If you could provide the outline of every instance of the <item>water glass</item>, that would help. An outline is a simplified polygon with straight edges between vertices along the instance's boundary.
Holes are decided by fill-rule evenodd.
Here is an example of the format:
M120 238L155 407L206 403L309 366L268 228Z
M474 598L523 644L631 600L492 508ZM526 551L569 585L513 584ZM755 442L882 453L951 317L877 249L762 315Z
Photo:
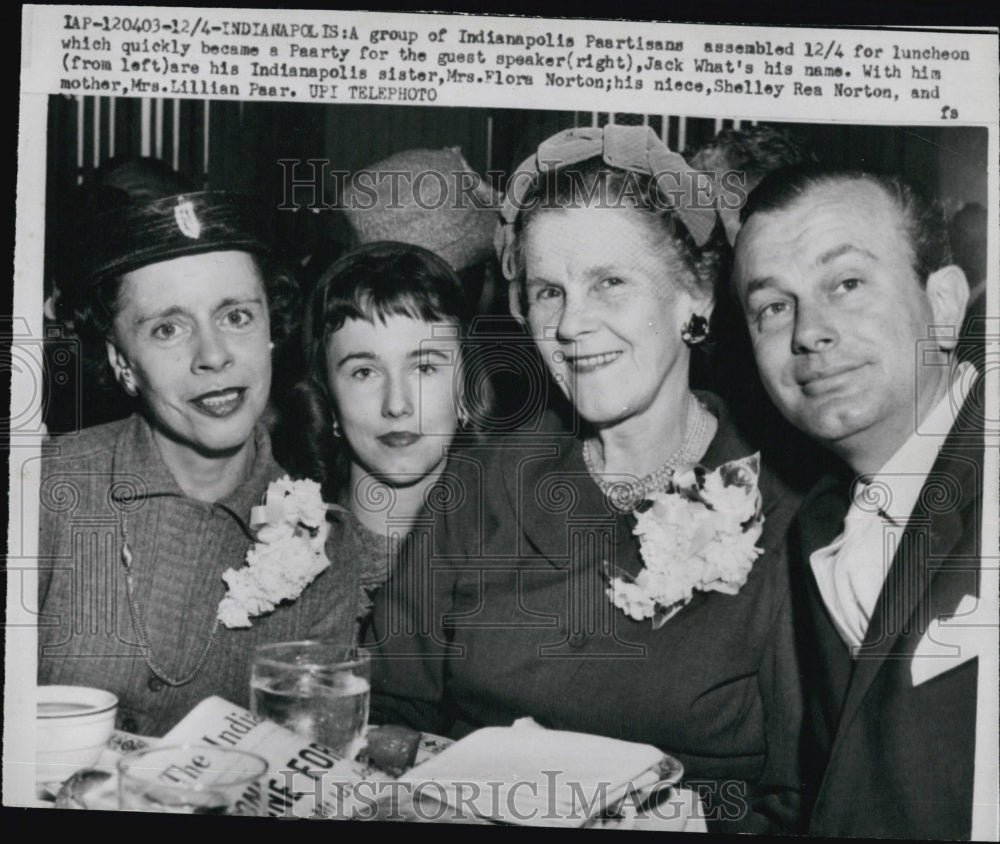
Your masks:
M230 748L188 744L157 747L133 752L117 762L119 806L122 810L193 814L262 816L264 805L261 780L268 771L268 762L258 755Z
M311 740L319 742L342 757L354 760L363 748L369 710L370 688L370 652L356 646L312 640L261 645L254 652L251 682L251 707L254 714L282 725Z

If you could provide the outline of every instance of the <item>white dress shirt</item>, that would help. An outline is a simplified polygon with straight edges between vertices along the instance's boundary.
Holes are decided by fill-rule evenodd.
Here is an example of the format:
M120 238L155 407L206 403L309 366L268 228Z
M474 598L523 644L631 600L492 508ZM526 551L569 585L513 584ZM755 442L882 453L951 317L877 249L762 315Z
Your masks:
M946 395L919 424L916 431L875 475L855 481L843 532L830 544L811 553L810 562L822 599L837 630L852 652L860 647L902 534L940 450L975 379L975 369L969 362L959 364Z

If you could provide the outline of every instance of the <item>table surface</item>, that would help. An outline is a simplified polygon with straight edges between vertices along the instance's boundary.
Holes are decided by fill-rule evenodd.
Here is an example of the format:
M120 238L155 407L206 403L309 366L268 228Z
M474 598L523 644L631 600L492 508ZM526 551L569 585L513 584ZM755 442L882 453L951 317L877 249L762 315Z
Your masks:
M160 742L159 738L138 735L115 729L108 741L107 746L93 766L96 769L114 771L117 761L126 754L151 747ZM413 766L416 767L454 743L452 739L428 733L422 733ZM38 784L38 807L54 807L57 794L63 783L59 781ZM359 775L365 778L393 778L389 775L372 765L358 761L356 765ZM117 808L117 806L102 806L101 808Z
M701 804L694 792L686 788L675 788L666 804L671 806L666 810L643 814L630 813L620 817L601 819L590 825L608 828L646 830L698 832L706 831ZM110 773L113 778L117 760L127 753L153 746L159 739L131 734L116 730L109 739L108 746L94 767ZM444 814L423 811L408 801L392 803L393 816L384 819L417 822L448 822ZM421 737L412 770L453 744L453 740L424 732ZM85 809L117 810L117 795L114 780L110 778L102 787L93 791ZM37 807L54 807L61 783L55 782L39 787ZM366 779L393 779L395 778L369 764L356 763L361 776ZM464 816L459 822L465 824L492 824L490 820Z

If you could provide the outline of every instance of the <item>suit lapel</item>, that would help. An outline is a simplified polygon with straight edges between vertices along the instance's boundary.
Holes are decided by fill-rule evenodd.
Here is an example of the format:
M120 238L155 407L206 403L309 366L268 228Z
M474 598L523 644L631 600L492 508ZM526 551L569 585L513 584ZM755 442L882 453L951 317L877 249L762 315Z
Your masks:
M982 480L982 427L977 432L953 432L946 441L923 486L916 506L902 534L863 642L857 654L838 733L841 737L857 713L870 686L887 659L906 658L893 652L901 636L920 636L928 627L932 609L930 600L925 600L934 578L951 569L967 567L970 560L951 554L970 530L977 530Z

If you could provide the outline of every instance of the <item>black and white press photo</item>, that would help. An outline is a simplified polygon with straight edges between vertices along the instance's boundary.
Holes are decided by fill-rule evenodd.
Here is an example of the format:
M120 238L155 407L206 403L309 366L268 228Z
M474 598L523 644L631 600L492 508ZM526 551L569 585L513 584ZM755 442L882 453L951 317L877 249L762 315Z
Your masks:
M113 811L343 821L362 834L364 821L880 839L997 840L998 476L996 32L776 28L411 14L29 6L24 35L12 352L4 804L57 813Z

